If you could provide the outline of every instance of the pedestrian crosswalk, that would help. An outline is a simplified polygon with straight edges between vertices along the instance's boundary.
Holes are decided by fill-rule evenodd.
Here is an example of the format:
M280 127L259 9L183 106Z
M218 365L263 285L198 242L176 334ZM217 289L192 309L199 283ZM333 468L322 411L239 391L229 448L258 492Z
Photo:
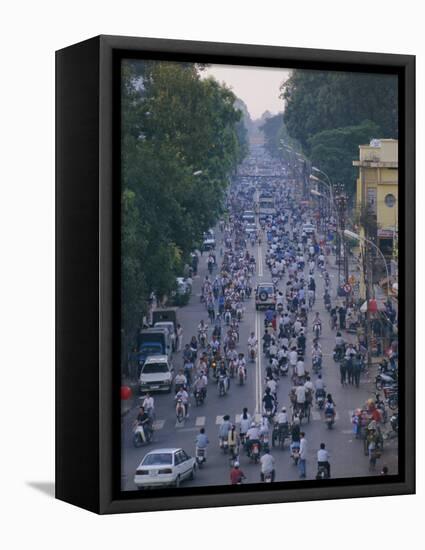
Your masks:
M208 418L205 416L195 416L184 419L180 422L173 419L168 420L168 427L172 422L177 429L187 427L190 425L199 428L205 427L208 422ZM342 415L338 412L336 412L335 421L338 422L342 418L343 422L345 419L351 423L353 412L353 410L346 410ZM324 412L322 411L312 409L310 415L310 421L324 421ZM153 428L155 432L163 429L167 423L167 419L158 419L153 422ZM230 421L236 424L240 424L241 414L234 415L229 415ZM223 421L225 415L218 415L214 417L214 425L220 425ZM253 418L257 424L261 421L262 415L260 414L254 414ZM343 431L348 433L348 429Z

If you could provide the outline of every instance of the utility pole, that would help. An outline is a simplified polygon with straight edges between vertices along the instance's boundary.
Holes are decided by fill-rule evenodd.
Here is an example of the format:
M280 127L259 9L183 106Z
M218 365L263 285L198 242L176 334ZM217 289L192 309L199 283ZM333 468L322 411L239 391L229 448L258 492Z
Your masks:
M339 233L337 254L338 270L338 282L341 287L341 260L343 254L344 281L344 285L348 283L349 273L348 256L347 251L346 240L344 233L346 225L347 197L343 191L343 187L339 184L337 187L337 196L335 197L335 201L337 209ZM348 300L347 296L346 303Z

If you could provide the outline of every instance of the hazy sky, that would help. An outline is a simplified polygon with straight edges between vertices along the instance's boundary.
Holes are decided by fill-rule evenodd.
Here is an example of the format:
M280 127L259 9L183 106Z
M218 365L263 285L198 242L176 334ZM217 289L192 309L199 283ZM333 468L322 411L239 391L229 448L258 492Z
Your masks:
M204 74L213 76L220 82L224 82L233 90L235 94L245 102L252 118L255 119L260 117L264 111L269 110L273 115L283 110L283 100L278 98L280 93L279 89L282 82L287 79L289 75L289 71L284 69L222 65L211 65Z

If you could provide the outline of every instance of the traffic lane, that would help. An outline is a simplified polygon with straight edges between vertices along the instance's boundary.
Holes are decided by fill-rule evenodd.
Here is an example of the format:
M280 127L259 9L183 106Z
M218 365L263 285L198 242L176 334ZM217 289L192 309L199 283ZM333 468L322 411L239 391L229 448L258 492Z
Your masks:
M332 354L334 346L334 335L328 321L329 315L324 306L323 300L318 298L313 309L309 314L309 321L306 336L306 355L305 360L306 368L310 371L313 382L317 379L312 370L311 350L313 338L311 326L316 311L318 311L322 320L323 328L320 341L324 355L322 371L322 376L327 386L327 391L332 394L337 404L337 420L333 429L329 430L326 426L323 413L312 407L310 423L303 424L303 429L309 442L308 461L315 463L318 450L322 441L326 445L330 453L336 461L333 476L356 476L369 475L368 460L364 455L362 449L362 442L353 441L351 417L353 410L370 396L370 389L364 382L359 389L349 386L341 387L339 373L339 364L333 364ZM289 377L281 377L277 393L279 408L285 406L290 412L290 402L289 395L292 385ZM317 297L322 297L324 293L324 286L323 277L316 271ZM283 291L287 281L286 273L278 286ZM269 272L268 267L264 264L263 269L263 279L267 279ZM310 472L307 477L315 477L315 472Z
M208 433L218 434L219 420L224 414L230 414L231 418L235 419L237 414L241 413L244 406L252 410L250 404L254 402L255 386L254 365L248 364L248 383L240 388L232 381L229 394L224 397L219 397L216 390L216 386L210 381L208 385L208 396L205 404L198 408L193 405L193 398L189 410L189 418L181 424L176 422L175 413L175 404L173 396L154 394L155 404L155 430L154 441L155 447L162 446L177 446L190 445L186 449L189 453L195 437L201 427L205 427ZM206 319L206 309L199 299L201 283L206 273L206 267L202 262L199 268L199 276L194 281L194 291L189 304L179 310L179 320L187 336L183 343L188 342L193 334L197 334L197 327L201 318ZM123 433L123 462L127 480L126 484L135 487L131 480L131 472L135 471L144 454L149 451L148 447L143 447L144 451L141 455L141 449L134 449L132 435L132 425L137 415L137 409L133 409L126 417ZM237 349L246 352L245 346L250 333L254 329L255 307L253 298L245 302L245 311L244 318L240 325L240 343ZM181 352L174 356L174 364L177 369L182 363ZM222 473L218 472L214 477L214 482L222 478Z

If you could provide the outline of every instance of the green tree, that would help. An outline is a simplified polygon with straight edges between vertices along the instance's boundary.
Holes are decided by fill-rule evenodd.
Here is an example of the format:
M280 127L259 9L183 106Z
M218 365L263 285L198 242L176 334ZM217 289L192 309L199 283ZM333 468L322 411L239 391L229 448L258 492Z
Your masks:
M306 154L310 153L309 140L316 134L323 131L351 126L356 126L368 120L377 125L377 137L396 138L398 134L398 104L397 77L393 75L331 71L301 70L293 70L291 77L281 87L281 96L285 102L284 121L291 136L299 140Z
M159 298L169 295L175 287L175 281L190 253L201 241L203 232L213 225L222 211L223 199L231 174L246 152L246 134L242 126L242 112L235 107L236 98L231 90L211 78L203 79L199 76L204 67L188 63L144 62L132 60L122 64L122 139L121 143L122 187L121 207L122 211L122 326L127 347L145 312L148 295L153 290Z
M329 175L332 175L332 181L335 183L344 183L349 194L354 193L354 186L358 171L352 164L353 159L358 158L358 150L359 144L368 143L372 137L376 136L379 130L377 125L370 121L365 121L361 124L356 126L351 126L319 132L309 139L308 144L310 152L310 157L312 164L318 166Z

